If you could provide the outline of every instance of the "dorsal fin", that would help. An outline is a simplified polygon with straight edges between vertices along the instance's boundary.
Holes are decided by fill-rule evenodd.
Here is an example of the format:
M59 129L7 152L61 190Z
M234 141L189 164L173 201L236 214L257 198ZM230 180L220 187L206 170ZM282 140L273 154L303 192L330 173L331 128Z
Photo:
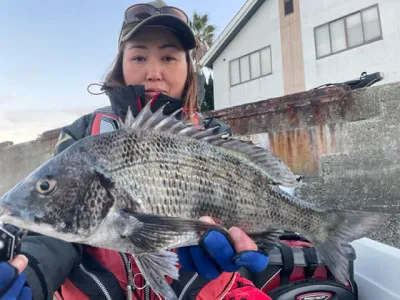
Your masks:
M150 107L151 103L149 101L136 117L133 117L131 109L129 108L122 128L128 129L148 131L160 131L203 141L216 146L232 150L245 155L252 161L258 165L267 175L271 179L272 183L278 184L289 187L295 187L297 184L296 176L281 159L276 156L271 152L248 141L243 141L232 137L226 138L222 138L223 133L217 134L213 133L215 128L211 128L205 129L203 124L191 124L187 119L179 121L176 117L181 109L169 115L163 113L165 107L168 103L165 104L153 113Z

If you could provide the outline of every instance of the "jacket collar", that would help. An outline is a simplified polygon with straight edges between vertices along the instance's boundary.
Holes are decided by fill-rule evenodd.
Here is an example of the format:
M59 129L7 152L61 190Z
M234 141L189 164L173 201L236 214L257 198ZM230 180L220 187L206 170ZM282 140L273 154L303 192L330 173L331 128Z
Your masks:
M108 88L106 91L106 93L109 98L112 110L121 118L124 119L127 113L129 105L135 118L137 115L145 105L145 87L142 85L129 85L124 87ZM153 112L168 102L169 103L164 110L164 114L170 114L175 111L183 107L183 100L181 99L173 98L161 93L152 101L151 109ZM180 113L178 116L180 117Z

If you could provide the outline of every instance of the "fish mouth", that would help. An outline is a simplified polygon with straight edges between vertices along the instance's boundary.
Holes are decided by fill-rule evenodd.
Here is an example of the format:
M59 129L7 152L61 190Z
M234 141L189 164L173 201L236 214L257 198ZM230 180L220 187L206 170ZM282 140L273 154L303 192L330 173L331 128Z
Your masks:
M18 219L22 222L36 222L40 221L41 217L40 216L36 216L34 213L26 211L27 210L22 210L7 203L0 203L0 221L7 222L8 222L13 219Z
M0 222L9 223L16 226L18 225L12 223L18 222L20 224L36 222L40 220L42 216L38 215L33 212L28 210L21 204L16 201L12 201L11 202L12 198L8 192L0 198Z
M1 205L0 208L0 219L3 216L10 216L12 215L12 211L10 207L3 205ZM0 199L1 201L1 197Z

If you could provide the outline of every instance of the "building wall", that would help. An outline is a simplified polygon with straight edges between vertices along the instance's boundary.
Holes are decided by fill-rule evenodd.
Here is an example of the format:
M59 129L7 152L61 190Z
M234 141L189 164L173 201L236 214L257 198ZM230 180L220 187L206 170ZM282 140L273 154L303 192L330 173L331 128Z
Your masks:
M304 78L303 50L301 29L300 8L300 0L293 0L293 13L285 15L284 1L278 1L279 5L280 32L281 36L282 52L281 54L283 66L283 77L282 77L284 88L284 94L291 94L297 92L304 91L305 83Z
M400 24L397 12L400 10L400 1L394 0L327 0L323 1L307 0L302 0L300 9L302 33L305 80L305 88L310 89L326 83L342 82L352 79L358 78L364 70L368 73L379 72L383 73L384 79L379 84L394 82L400 80L399 66L400 62L400 55L398 49L400 49ZM370 6L378 3L383 37L381 40L322 58L316 59L314 28L325 23Z
M219 109L256 101L283 94L281 47L280 31L279 10L277 1L266 0L249 21L213 64L214 76L214 89L215 109ZM271 45L272 67L272 74L244 83L239 84L232 87L230 85L229 62L241 56L262 48Z
M400 65L400 22L396 13L400 10L400 1L394 0L326 0L322 1L308 0L294 0L294 12L286 17L283 12L283 1L276 1L266 0L254 15L213 64L214 76L214 89L215 109L221 109L311 89L324 84L342 82L359 78L362 72L372 73L381 72L385 78L376 84L384 84L400 81L400 74L398 66ZM371 6L378 4L382 34L382 39L347 50L321 58L317 58L314 28L326 23ZM272 46L272 74L264 77L234 86L230 86L229 61L268 45Z

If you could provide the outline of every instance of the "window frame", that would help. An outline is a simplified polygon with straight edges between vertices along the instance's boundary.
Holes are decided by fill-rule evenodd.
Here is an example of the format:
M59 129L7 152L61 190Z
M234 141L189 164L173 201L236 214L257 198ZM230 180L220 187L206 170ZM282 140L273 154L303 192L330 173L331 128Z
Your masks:
M272 53L271 45L270 45L263 47L256 50L235 58L228 61L229 75L229 81L230 87L233 87L239 85L268 76L273 74L273 70ZM269 48L269 54L270 58L271 72L264 74L262 74L262 68L261 51L267 49ZM250 56L255 53L257 53L258 51L259 58L260 76L252 78L251 65L251 61ZM245 81L241 81L241 74L240 59L241 59L247 56L248 57L249 71L249 73L250 79ZM231 67L231 63L236 60L238 61L239 69L239 82L235 84L232 84Z
M381 18L380 11L378 3L371 5L360 10L352 12L348 14L330 21L314 27L314 41L315 55L317 60L325 58L334 55L359 47L378 41L383 40L383 36ZM380 35L377 37L368 41L365 41L365 33L363 16L362 12L372 8L376 8L377 10L378 20L380 32ZM359 14L361 19L361 24L363 40L363 43L350 47L348 45L347 16L348 17L356 14ZM330 24L340 20L344 20L344 30L345 34L346 48L332 53L332 47L331 28ZM322 56L318 56L317 45L316 31L321 27L328 25L329 38L330 44L330 53Z

